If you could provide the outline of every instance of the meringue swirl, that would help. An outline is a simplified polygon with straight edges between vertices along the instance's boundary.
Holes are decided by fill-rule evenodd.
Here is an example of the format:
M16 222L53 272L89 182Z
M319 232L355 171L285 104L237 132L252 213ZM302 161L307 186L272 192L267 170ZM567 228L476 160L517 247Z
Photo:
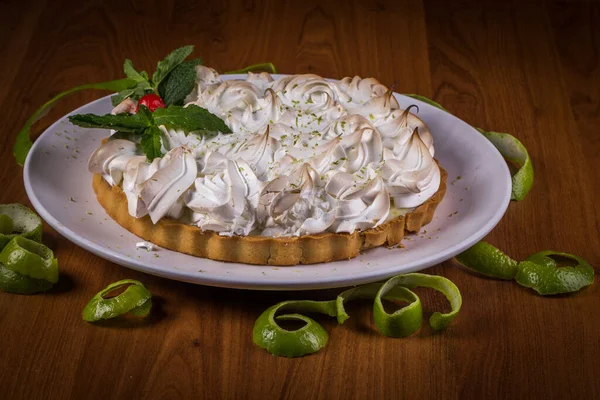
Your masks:
M149 215L154 223L163 218L170 218L227 236L236 235L292 236L317 234L323 232L350 232L376 227L395 215L418 206L431 197L439 188L441 174L434 157L433 139L426 125L409 110L402 110L392 92L374 78L349 77L336 82L326 80L314 74L292 75L275 79L267 73L249 74L246 80L223 80L214 69L197 65L196 86L185 102L203 107L222 118L234 133L203 137L187 132L162 127L164 156L149 163L136 143L121 139L109 140L93 153L89 163L90 172L101 174L109 184L121 186L127 197L129 214L137 218ZM131 103L114 112L131 109Z
M213 153L212 158L216 165L211 167L214 171L209 175L205 175L196 179L194 183L194 189L187 193L185 203L193 212L192 221L203 230L209 230L222 233L229 236L234 234L248 236L253 229L256 217L255 212L258 202L258 195L260 188L258 180L246 163L233 161L229 159L218 157L218 153Z

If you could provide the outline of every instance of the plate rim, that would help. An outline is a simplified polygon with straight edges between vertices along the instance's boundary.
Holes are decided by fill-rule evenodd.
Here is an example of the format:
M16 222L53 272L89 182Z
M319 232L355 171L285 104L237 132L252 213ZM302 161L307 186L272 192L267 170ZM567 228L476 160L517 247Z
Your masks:
M214 277L204 274L192 277L188 271L159 268L152 265L143 265L143 261L139 261L105 248L83 237L64 225L49 212L37 196L31 182L31 161L41 142L41 138L55 130L55 125L60 124L65 118L81 109L107 100L113 93L83 105L59 118L40 135L31 148L23 169L24 186L28 197L34 208L44 221L65 238L91 253L124 267L164 278L204 285L229 288L272 291L277 290L315 290L351 286L385 279L393 275L390 270L397 267L369 270L354 276L340 276L298 277L291 281L266 281L259 278L245 278L242 282L239 278L222 276ZM512 179L507 165L498 150L470 125L452 114L447 114L465 124L472 133L483 140L482 145L490 147L500 162L507 189L499 206L491 217L471 235L458 243L442 251L431 255L420 262L414 262L412 266L403 269L402 273L425 269L450 259L482 239L498 224L506 212L510 202ZM437 112L446 112L423 102L398 93L393 94L417 102L419 107L432 107ZM246 74L227 75L227 79L237 79L246 77ZM334 261L323 265L335 265ZM278 74L275 76L286 76L286 74ZM496 182L502 177L495 177Z

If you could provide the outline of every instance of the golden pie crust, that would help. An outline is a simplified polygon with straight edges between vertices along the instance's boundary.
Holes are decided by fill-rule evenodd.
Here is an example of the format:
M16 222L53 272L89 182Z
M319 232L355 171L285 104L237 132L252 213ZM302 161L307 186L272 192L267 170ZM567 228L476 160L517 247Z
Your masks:
M119 186L110 186L98 173L93 176L93 187L99 202L113 219L123 227L143 239L165 248L199 257L222 261L261 265L290 266L300 264L310 264L349 259L357 256L362 251L383 245L388 246L399 245L407 232L416 232L431 221L438 205L446 192L447 173L441 166L441 182L438 191L429 199L410 213L395 218L377 227L351 233L324 233L294 237L236 236L222 236L212 231L203 231L198 227L184 224L168 218L162 219L154 225L148 215L138 219L129 215L126 196Z

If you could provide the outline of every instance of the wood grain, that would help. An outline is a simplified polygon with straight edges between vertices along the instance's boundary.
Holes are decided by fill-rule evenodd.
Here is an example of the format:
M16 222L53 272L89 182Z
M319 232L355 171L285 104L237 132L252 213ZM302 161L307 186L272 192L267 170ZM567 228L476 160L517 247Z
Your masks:
M600 93L598 2L363 1L337 2L252 1L61 1L13 1L0 3L0 106L4 113L0 127L0 203L27 202L20 170L13 162L11 151L14 136L28 116L53 94L78 84L120 78L122 61L128 56L139 67L150 71L158 59L177 46L193 42L207 64L221 70L236 69L255 62L273 61L283 73L312 72L332 77L352 75L374 76L401 92L430 95L461 118L476 126L514 133L527 145L536 167L536 183L528 199L512 206L488 239L518 259L547 247L579 254L596 266L600 265L599 193ZM383 337L375 332L368 304L350 305L352 318L342 326L323 319L331 341L322 353L296 360L274 358L251 343L253 321L269 305L290 298L326 299L338 292L270 293L200 287L136 273L89 254L47 228L44 237L60 259L61 279L57 288L42 295L22 296L0 293L0 399L182 398L231 399L268 398L355 399L396 398L599 398L600 342L599 284L571 296L541 298L518 285L480 278L449 261L426 271L451 278L461 289L465 305L458 319L446 332L434 334L426 327L410 338L398 340ZM150 321L140 324L111 323L101 327L83 323L79 312L92 295L110 282L125 278L142 279L155 295L157 306ZM66 99L35 128L36 133L68 111L103 95L99 92L83 92ZM449 307L437 293L421 291L426 310Z

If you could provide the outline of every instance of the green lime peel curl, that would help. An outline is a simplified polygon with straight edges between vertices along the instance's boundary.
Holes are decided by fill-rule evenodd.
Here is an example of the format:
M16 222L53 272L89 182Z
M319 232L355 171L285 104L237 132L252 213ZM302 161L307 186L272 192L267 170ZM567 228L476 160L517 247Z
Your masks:
M548 250L536 253L528 257L523 261L517 262L495 247L482 241L455 257L458 262L467 268L489 277L497 279L514 280L522 286L530 288L541 295L553 295L575 292L594 283L594 269L587 261L576 255ZM554 256L572 260L576 265L560 267Z
M92 297L92 298L82 311L82 318L88 322L94 322L114 318L124 314L130 314L137 317L145 317L150 313L152 306L151 293L142 283L136 280L126 279L112 283ZM126 288L123 292L113 297L106 298L111 292L122 288Z
M32 294L48 290L58 281L58 262L49 248L41 244L43 227L41 218L31 210L22 204L0 204L0 290L8 293L25 294Z
M378 330L385 336L398 338L410 336L421 327L423 317L421 300L410 288L421 287L432 288L443 293L451 304L452 311L448 313L435 312L430 318L429 325L436 331L444 329L455 319L462 305L462 298L459 290L451 281L443 277L416 273L411 273L394 276L383 283L366 284L347 290L339 294L335 300L325 301L300 300L296 301L286 301L273 306L262 313L255 323L253 330L254 343L274 355L284 357L297 357L318 352L328 343L328 333L321 325L309 317L299 314L300 312L321 313L336 318L339 324L343 324L349 317L344 306L348 301L359 299L374 299L373 310L375 322ZM382 300L398 300L410 303L391 314L385 311ZM290 330L281 327L277 321L295 320L305 323L301 328ZM285 311L291 314L280 314Z

